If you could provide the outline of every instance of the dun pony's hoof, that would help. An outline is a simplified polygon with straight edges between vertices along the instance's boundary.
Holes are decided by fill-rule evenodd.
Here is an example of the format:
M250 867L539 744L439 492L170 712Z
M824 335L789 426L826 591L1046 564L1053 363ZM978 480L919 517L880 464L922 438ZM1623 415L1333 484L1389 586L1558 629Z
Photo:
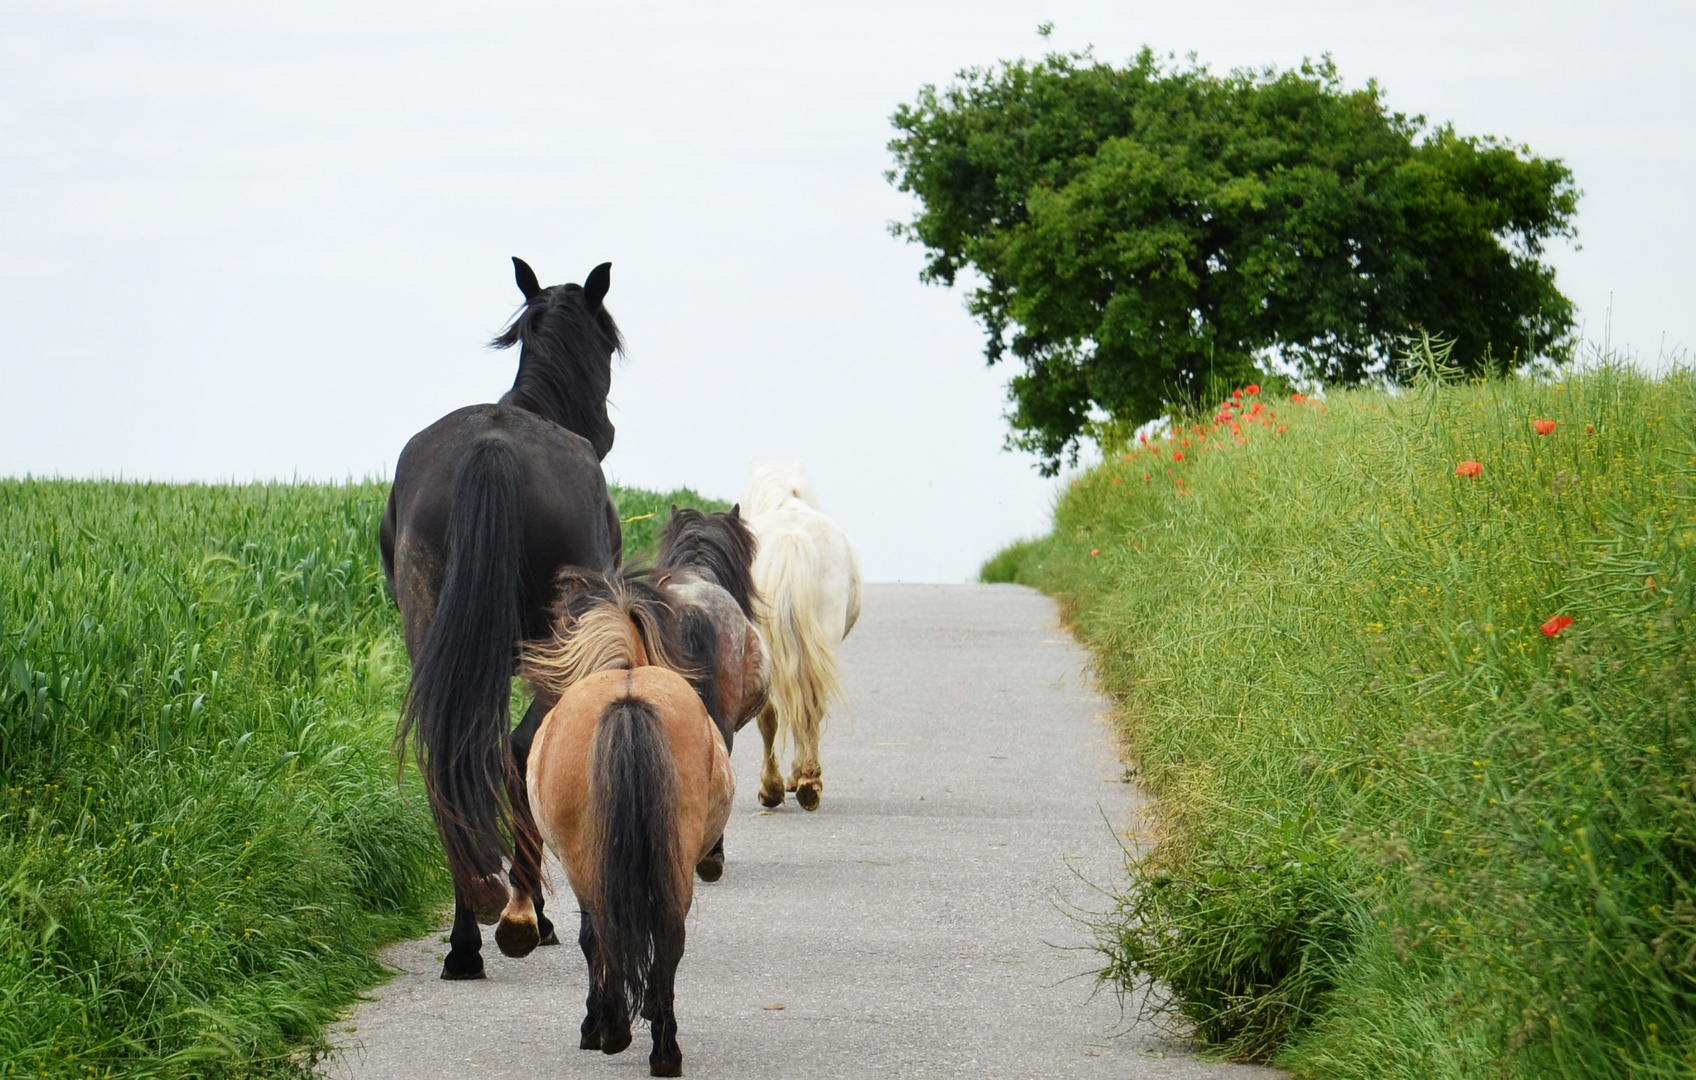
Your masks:
M797 801L805 811L814 811L819 807L822 791L822 779L812 778L799 783L796 789Z
M704 857L697 863L696 871L701 880L708 883L717 882L722 877L724 868L724 855L720 852L713 852Z
M499 923L495 932L495 940L502 954L511 958L522 958L530 954L540 943L540 935L536 922L502 919Z
M771 789L761 786L758 797L762 805L768 808L775 808L783 804L785 797L784 792L781 788Z

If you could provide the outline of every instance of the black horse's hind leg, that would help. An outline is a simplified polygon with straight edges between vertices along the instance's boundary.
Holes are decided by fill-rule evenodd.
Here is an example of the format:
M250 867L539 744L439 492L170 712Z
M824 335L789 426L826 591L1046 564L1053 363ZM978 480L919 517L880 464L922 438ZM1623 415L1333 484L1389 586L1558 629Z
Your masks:
M450 950L444 961L441 978L445 980L460 980L481 979L485 977L484 964L480 951L482 942L480 929L474 911L464 903L456 888L455 899L455 917L450 936Z
M532 702L522 720L511 736L510 746L518 779L517 790L509 792L509 799L516 809L522 799L524 816L529 817L528 794L526 783L529 753L541 722L557 699L538 695ZM526 844L524 850L515 850L510 877L514 888L526 892L531 898L535 912L540 946L561 944L553 923L545 916L543 891L540 885L540 846L531 852Z
M610 992L605 985L608 969L606 963L600 958L598 944L587 913L580 913L579 943L588 966L590 987L586 1002L586 1015L581 1027L580 1049L598 1049L607 1054L617 1054L627 1048L632 1040L629 1017L625 1013L622 994Z
M650 1074L659 1077L682 1077L682 1054L676 1038L677 1026L674 1011L674 993L675 975L683 950L683 927L679 926L674 944L656 942L656 953L649 981L649 997L643 1014L649 1019L653 1038L653 1046L650 1056Z

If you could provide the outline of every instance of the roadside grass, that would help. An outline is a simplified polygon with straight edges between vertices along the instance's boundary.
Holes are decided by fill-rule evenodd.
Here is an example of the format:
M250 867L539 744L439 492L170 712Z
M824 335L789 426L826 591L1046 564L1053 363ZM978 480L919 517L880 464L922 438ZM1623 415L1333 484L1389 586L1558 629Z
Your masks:
M730 510L731 503L705 497L689 488L661 492L611 485L610 489L620 512L623 534L624 561L626 565L650 563L656 555L660 536L672 506L693 508L709 513Z
M449 890L425 803L412 774L399 786L390 743L408 668L395 611L385 592L375 541L386 484L213 486L0 479L0 946L0 1073L7 1076L240 1077L303 1075L324 1025L385 974L372 953L382 943L435 928ZM615 491L624 517L694 496ZM651 546L655 529L626 528L627 552Z
M1030 583L1059 596L1115 702L1131 759L1159 801L1159 837L1100 930L1110 981L1159 985L1153 1005L1225 1057L1270 1059L1304 1077L1683 1077L1696 1073L1696 404L1696 374L1685 368L1655 379L1610 363L1556 380L1508 379L1456 386L1427 351L1429 378L1400 394L1344 392L1305 402L1243 394L1240 407L1178 425L1169 439L1120 455L1079 478L1058 503L1053 534L991 561L984 576ZM1483 466L1476 478L1456 474L1468 460Z

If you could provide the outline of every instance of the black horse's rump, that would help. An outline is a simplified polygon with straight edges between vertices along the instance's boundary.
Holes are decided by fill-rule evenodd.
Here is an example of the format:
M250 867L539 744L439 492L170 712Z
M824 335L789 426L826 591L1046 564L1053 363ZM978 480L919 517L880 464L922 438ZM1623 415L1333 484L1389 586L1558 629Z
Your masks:
M755 607L760 601L750 572L757 542L740 516L738 505L727 512L704 514L695 509L673 507L663 532L656 571L687 567L730 593L750 621L755 620Z
M456 889L456 930L445 974L470 978L481 972L478 935L470 912L504 904L505 888L496 877L511 829L521 853L535 850L521 779L525 750L548 701L536 701L517 732L511 732L507 693L519 641L547 634L555 573L565 565L610 571L619 563L622 531L599 464L615 435L605 409L613 353L622 346L617 326L601 304L611 277L608 263L595 268L583 284L539 288L530 267L513 260L526 305L495 345L521 344L518 376L500 403L458 409L412 437L400 456L379 536L385 576L403 619L413 678L398 734L414 738Z
M628 696L605 706L595 733L590 815L597 871L596 894L588 912L606 968L600 986L623 999L625 1015L636 1015L646 1004L649 975L657 958L682 955L685 911L682 883L678 882L677 787L674 762L657 714L649 703Z

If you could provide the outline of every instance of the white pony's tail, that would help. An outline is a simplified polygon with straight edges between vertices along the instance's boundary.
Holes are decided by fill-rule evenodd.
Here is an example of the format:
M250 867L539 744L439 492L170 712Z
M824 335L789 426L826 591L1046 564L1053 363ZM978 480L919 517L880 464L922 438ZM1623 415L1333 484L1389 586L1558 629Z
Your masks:
M755 563L756 585L766 605L766 645L772 665L770 698L779 718L780 737L794 738L796 726L809 734L817 731L832 701L843 697L835 652L836 638L824 629L817 610L821 569L819 553L812 538L799 530L782 530L763 537Z

